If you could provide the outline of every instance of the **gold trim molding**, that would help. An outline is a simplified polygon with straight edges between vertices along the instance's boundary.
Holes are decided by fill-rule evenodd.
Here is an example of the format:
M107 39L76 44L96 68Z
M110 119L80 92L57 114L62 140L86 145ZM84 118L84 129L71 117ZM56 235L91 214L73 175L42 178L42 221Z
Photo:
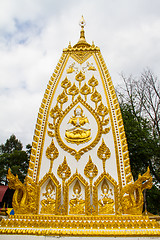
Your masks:
M31 235L64 236L125 236L123 237L136 236L144 237L151 236L156 237L160 236L160 227L159 223L155 220L151 220L146 216L125 216L118 215L114 216L110 215L104 216L80 216L82 217L76 215L66 216L38 215L14 215L5 220L3 219L1 222L0 234L14 234Z

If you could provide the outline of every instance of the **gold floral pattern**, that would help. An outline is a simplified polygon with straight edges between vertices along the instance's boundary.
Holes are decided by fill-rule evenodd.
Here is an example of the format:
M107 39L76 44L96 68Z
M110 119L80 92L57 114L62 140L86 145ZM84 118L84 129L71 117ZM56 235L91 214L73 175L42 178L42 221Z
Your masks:
M71 170L67 163L66 158L65 156L64 159L64 160L62 164L60 165L59 166L57 170L57 173L60 178L64 180L65 180L70 177L71 173Z
M59 154L58 150L55 146L53 139L51 143L49 146L46 151L46 156L49 160L50 158L50 167L49 172L53 171L52 170L53 165L53 161L57 158Z
M103 162L103 171L105 172L106 171L105 168L105 161L110 158L111 154L110 150L109 149L106 145L104 141L104 139L102 139L102 143L98 149L97 151L97 155Z

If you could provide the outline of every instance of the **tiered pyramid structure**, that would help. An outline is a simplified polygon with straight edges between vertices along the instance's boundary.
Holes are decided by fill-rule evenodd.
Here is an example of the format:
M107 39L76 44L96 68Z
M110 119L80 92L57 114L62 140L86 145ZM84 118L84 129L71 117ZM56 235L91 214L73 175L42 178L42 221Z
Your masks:
M148 216L142 216L143 202L143 190L152 188L152 179L149 169L134 182L131 171L127 142L120 108L111 78L99 48L86 42L84 29L85 23L83 16L80 23L81 28L79 42L72 47L70 43L68 48L64 49L61 57L48 83L39 111L33 139L32 148L28 172L25 182L21 183L17 176L14 176L9 169L8 175L9 187L15 189L13 200L13 207L16 215L11 216L6 220L1 220L0 234L71 236L90 236L94 237L99 236L160 236L160 224L154 220L149 220Z

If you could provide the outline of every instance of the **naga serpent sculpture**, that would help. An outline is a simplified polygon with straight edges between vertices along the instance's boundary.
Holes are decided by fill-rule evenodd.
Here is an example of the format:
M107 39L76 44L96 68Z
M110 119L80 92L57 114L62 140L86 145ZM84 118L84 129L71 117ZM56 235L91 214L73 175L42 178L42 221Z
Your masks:
M151 177L149 166L147 170L142 176L139 174L138 178L135 182L128 184L122 188L120 195L121 208L120 208L123 214L129 214L138 215L142 214L143 206L143 190L146 189L151 189L152 185L152 175Z

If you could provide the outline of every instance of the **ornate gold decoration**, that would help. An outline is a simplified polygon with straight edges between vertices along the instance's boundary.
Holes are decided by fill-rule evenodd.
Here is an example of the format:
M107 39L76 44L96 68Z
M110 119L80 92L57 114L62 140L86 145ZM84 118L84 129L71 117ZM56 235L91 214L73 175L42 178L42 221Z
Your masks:
M120 199L122 211L122 213L127 214L131 214L135 215L142 214L143 206L143 190L146 189L151 189L152 185L152 175L151 177L149 166L147 170L142 176L139 174L138 178L134 183L130 183L123 187L120 193Z
M101 190L102 192L101 197L98 201L99 209L99 214L113 214L114 212L114 207L113 209L114 204L114 200L109 196L112 195L113 195L112 190L113 189L110 189L106 179L105 177L101 186Z
M60 104L62 110L62 105L68 101L68 97L65 92L64 90L57 98L57 100Z
M101 102L98 107L97 109L97 113L102 117L102 121L104 121L104 117L108 114L108 110L106 106L103 106L105 105Z
M88 83L92 88L92 94L94 92L95 88L98 84L98 80L94 77L94 75L90 78L92 79L89 79ZM93 97L94 99L94 96Z
M49 137L50 136L52 138L55 136L53 132L51 131L47 131ZM49 126L51 129L53 125L49 124Z
M39 186L39 191L41 190L42 186L46 183L47 183L46 187L46 191L43 196L44 196L44 199L41 200L41 206L42 206L41 210L41 214L57 214L55 215L59 214L59 208L61 200L61 186L56 178L54 174L49 172L50 173L45 174L45 175L38 184ZM40 202L40 199L39 200Z
M81 191L81 187L78 180L76 180L76 182L73 188L73 193L72 197L73 197L69 202L70 207L69 214L84 214L85 212L85 201L82 197Z
M52 125L56 123L56 119L58 119L61 115L61 110L58 106L57 104L55 107L51 109L50 114L51 118L53 118L53 124L50 124L49 122L49 127L50 129L54 129L54 125Z
M58 150L55 146L53 139L51 143L49 146L46 151L46 156L49 160L50 158L50 167L49 172L51 172L52 171L53 161L57 158L59 154Z
M84 169L84 173L87 178L89 178L90 182L90 197L91 211L90 209L91 214L94 213L93 199L92 192L92 186L93 178L95 178L97 176L98 172L97 166L94 164L93 163L91 157L92 156L89 156L89 160L86 165Z
M57 140L59 144L64 150L69 152L71 155L75 156L76 160L78 161L83 154L94 147L99 141L101 137L102 133L102 125L99 117L95 111L79 96L78 96L76 100L63 112L62 116L58 119L56 124L55 127L55 135ZM59 130L60 126L61 123L64 118L67 114L77 103L81 103L87 110L91 112L95 119L97 123L98 127L98 129L97 134L95 138L90 144L83 148L82 148L78 151L77 151L74 149L69 147L62 141Z
M95 109L97 109L97 104L100 100L101 101L102 98L100 93L96 92L98 91L96 90L92 93L91 98L91 99L95 104Z
M9 168L7 177L8 181L8 184L9 188L15 189L14 195L13 196L12 203L14 210L15 214L37 214L38 202L37 196L38 194L38 188L34 181L28 177L26 177L24 185L20 180L19 180L17 175L15 176L12 174L10 168Z
M70 177L71 173L70 167L68 165L66 159L66 157L64 157L64 160L62 164L60 165L59 166L57 170L57 173L60 178L64 181L68 178Z
M46 192L44 193L43 194L44 198L41 201L41 206L42 204L41 212L39 213L43 214L41 213L50 214L55 214L56 212L56 194L55 187L51 180L50 179L47 185L46 186L46 190L45 188Z
M80 48L85 49L83 48L88 47L91 45L87 43L85 39L85 35L84 30L85 22L83 16L82 17L82 18L80 22L81 29L80 34L80 38L77 44L73 46L75 47L72 48Z
M85 95L85 102L87 99L87 95L91 93L91 90L87 84L85 83L83 87L79 90L75 84L75 82L70 88L70 82L67 77L62 81L61 85L64 89L64 90L58 97L56 106L51 110L50 115L53 119L53 124L51 123L48 124L49 128L54 131L48 131L48 135L52 137L56 136L57 138L56 132L60 133L58 132L60 131L56 131L57 127L56 124L58 120L62 121L64 117L63 112L66 116L66 110L67 110L68 113L68 108L62 111L62 106L68 99L67 95L72 95L72 102L77 102L77 100L81 99L81 98L80 94ZM74 127L75 128L65 130L65 138L67 142L75 144L79 144L87 142L91 139L91 129L85 129L81 126L85 124L88 122L88 121L86 117L82 116L82 112L79 116L76 113L75 116L71 117L69 121ZM106 115L108 114L108 110L106 106L101 102L97 108L97 103L101 100L101 96L97 91L95 88L96 87L98 83L94 76L91 76L93 77L89 80L89 84L94 88L94 93L92 93L91 97L92 101L94 101L96 105L97 114L102 118L101 123L100 121L101 126L106 126L109 122L109 118L105 119ZM62 146L66 147L62 149L66 149L71 151L68 152L72 152L72 156L76 153L75 159L79 160L80 156L76 151L68 146L63 142L60 146ZM80 83L85 79L85 75L80 71L76 76L75 79ZM109 132L110 128L110 127L102 129L102 134L105 134ZM93 111L95 113L91 107L90 108L89 110L94 117ZM74 101L74 97L78 94L79 92L79 94L78 98ZM61 105L59 109L58 105L58 101ZM69 88L67 93L67 88ZM57 139L58 143L60 142ZM97 121L96 117L95 120Z
M96 69L93 65L93 63L89 64L91 63L87 62L87 66L89 71L96 71Z
M61 87L65 89L65 93L66 92L66 88L67 89L71 86L71 82L69 81L67 77L61 82Z
M113 212L117 214L118 212L119 205L118 204L119 201L118 188L117 182L107 173L103 172L98 178L94 184L93 191L93 203L95 207L95 213L98 214L113 214ZM97 197L99 196L98 191L100 191L101 189L101 198ZM109 182L112 187L110 189L109 184ZM115 210L114 211L113 206L115 206ZM101 188L99 187L100 185L101 183ZM103 190L106 189L108 189L107 190ZM108 190L108 192L106 191Z
M108 117L107 119L104 119L107 114L108 114L108 110L106 106L103 106L105 105L101 102L98 107L97 109L97 113L102 117L102 124L103 126L108 125L109 121ZM103 134L107 134L110 130L110 127L103 129Z
M52 75L49 81L43 98L42 101L38 114L37 123L35 127L35 130L33 138L32 148L30 157L30 161L33 162L34 162L34 170L29 168L28 171L28 177L29 177L38 183L40 170L41 163L42 157L42 153L44 145L44 140L45 134L43 134L47 124L46 117L47 119L49 114L48 109L48 104L47 104L50 99L49 96L51 96L53 90L55 86L55 80L58 74L57 70L58 68L60 72L61 71L65 65L64 62L67 60L68 56L67 56L63 53L56 67L55 71ZM47 108L47 112L43 110Z
M68 48L63 50L64 53L68 53L72 55L70 56L77 62L81 64L85 62L93 53L98 52L101 50L93 44L91 45L86 42L85 37L84 30L84 26L83 24L81 25L80 38L77 44L75 44L72 48L70 43L68 47ZM93 71L92 64L91 66L91 67Z
M91 129L82 129L82 125L83 125L88 122L88 120L86 121L87 117L82 116L82 112L79 116L75 114L75 116L71 117L69 123L71 123L74 127L74 128L66 130L65 134L65 138L67 142L79 144L84 143L90 140L91 139L90 134L91 136ZM54 131L48 131L48 135L52 137L57 136L55 132L55 129L57 129L56 122L57 124L59 120L61 121L69 110L69 107L62 112L62 105L60 109L56 103L56 106L52 109L51 110L50 115L53 119L53 124L51 123L48 124L49 128ZM97 92L96 88L93 94L92 93L91 99L96 102L97 114L103 119L100 121L101 127L106 126L109 122L109 118L105 119L104 120L105 117L108 113L108 108L104 106L102 102L99 105L97 109L97 104L101 98L101 95ZM56 100L59 101L62 97L62 102L61 102L63 105L63 99L68 99L66 94L71 95L72 95L72 102L74 99L74 97L79 91L75 84L75 82L72 87L69 88L68 93L63 91L59 96L61 96ZM86 94L85 96L91 92L90 88L86 85L88 84L84 84L80 91L81 94ZM71 149L72 155L74 155L78 152L74 149L69 148L66 144L61 144L60 147L64 146L67 150ZM86 76L81 74L83 73L81 72L80 71L78 75L77 73L77 78L80 82ZM95 118L97 122L98 126L99 126L97 119L93 113L95 113L94 110L86 105L88 109ZM91 86L96 86L96 82L97 80L92 77L92 81L90 81ZM102 129L102 134L105 134L109 132L110 128L109 126L108 128ZM63 82L63 87L68 85L68 79L66 78ZM75 101L73 103L77 103L77 101L82 102L78 100L81 99L82 101L80 94ZM80 156L76 154L76 159L79 160ZM72 107L72 103L71 105L70 110Z
M95 216L73 215L66 216L44 215L12 215L7 219L1 220L0 234L18 234L22 235L53 236L73 236L86 237L90 236L91 237L95 236L99 237L103 236L122 237L131 237L135 236L148 237L159 237L160 233L160 224L155 220L150 220L148 216L116 215L106 215L104 218L104 215Z
M93 163L91 157L92 156L89 156L89 160L86 165L84 169L84 173L86 177L92 180L93 180L93 178L97 176L98 172L97 166L94 164Z
M86 69L89 71L96 71L96 69L93 65L93 63L86 62L86 66L82 67L82 70L85 71L86 71Z
M115 147L116 159L117 166L118 172L118 179L120 186L120 188L126 184L126 183L133 182L133 177L131 172L127 175L125 176L124 168L123 165L123 161L126 160L130 163L128 151L128 146L126 146L123 150L122 148L122 153L118 150L120 149L122 145L121 141L125 138L125 132L122 120L122 117L120 107L118 103L118 99L117 99L112 81L104 60L101 53L97 51L97 54L93 55L98 67L104 87L106 87L107 92L106 95L108 106L110 106L109 111L110 116L112 115L111 119L111 123L113 134ZM113 106L109 103L113 102ZM119 122L120 123L122 124L120 126Z
M72 103L74 100L75 94L76 96L79 92L79 89L76 87L75 82L68 90L68 94L71 95L72 95Z
M69 52L71 53L71 57L77 62L80 64L84 63L87 59L89 59L92 55L89 50L90 48L91 47L87 48L87 51L83 51L82 49L82 51L77 48L72 47L71 49L64 49L64 52Z
M54 136L55 138L54 129L55 131L55 125L57 120L62 114L62 109L59 108L58 105L57 103L55 107L51 109L50 113L50 117L53 118L53 123L48 123L49 128L54 131L48 131L47 130L48 135L53 138Z
M72 175L72 176L65 185L65 203L64 205L66 210L66 214L68 214L68 203L70 207L69 211L69 214L89 214L90 202L89 191L89 187L87 181L79 174L78 174L76 170L76 173ZM72 183L74 184L72 188L73 190L73 192L72 199L69 199L69 191L71 190L70 187L72 184ZM85 195L86 196L82 197L81 192L82 191L81 186L83 186L85 190ZM77 205L77 210L76 208Z
M68 75L69 74L74 72L74 71L78 69L79 68L77 68L73 65L75 65L75 61L74 63L70 64L69 68L67 70Z
M74 116L71 117L69 121L69 123L73 125L74 127L68 130L66 130L65 135L65 139L68 141L66 142L75 143L78 145L82 143L87 142L91 139L90 134L91 136L91 129L86 129L83 127L81 127L87 123L89 123L88 118L83 115L83 109L79 106L78 105L74 111Z
M80 89L80 93L85 96L85 101L87 101L87 95L91 93L91 90L87 84L85 83L83 87Z
M79 83L79 90L81 87L81 83L84 79L85 81L85 75L80 71L75 77L75 78Z
M97 155L103 162L103 171L105 172L106 171L105 168L105 161L110 158L111 154L110 150L109 149L106 145L104 141L104 139L102 139L102 143L98 149L97 151Z
M59 208L59 213L64 214L65 214L64 199L64 192L65 180L70 177L71 174L71 170L67 163L66 158L65 156L64 159L64 160L62 164L60 165L59 166L57 170L58 177L59 176L62 180L62 193L63 193L61 201L61 206Z

